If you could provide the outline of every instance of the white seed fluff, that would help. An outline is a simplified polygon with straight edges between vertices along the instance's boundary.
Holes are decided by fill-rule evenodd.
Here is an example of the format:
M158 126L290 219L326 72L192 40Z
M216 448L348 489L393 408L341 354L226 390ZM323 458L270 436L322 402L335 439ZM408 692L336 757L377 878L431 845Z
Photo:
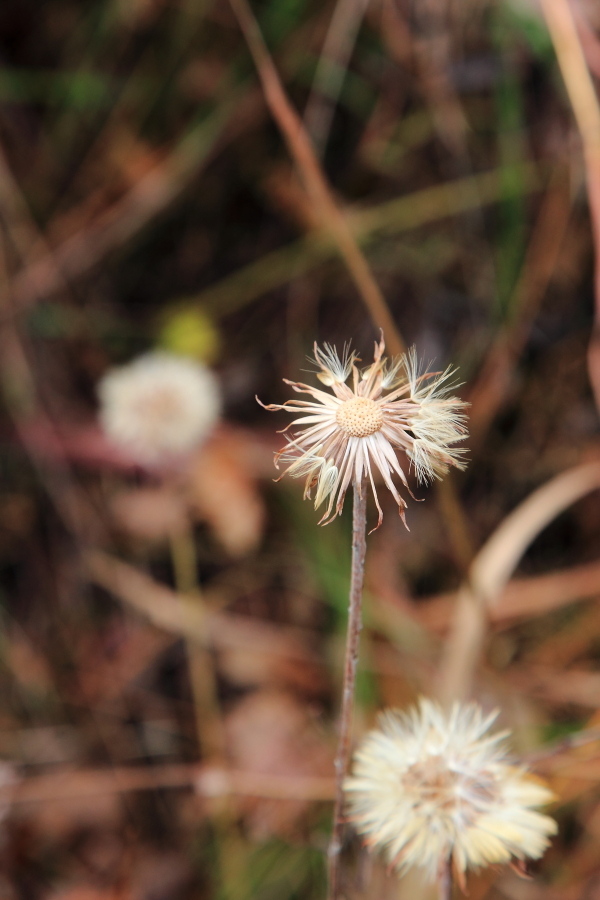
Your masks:
M300 415L288 427L294 429L290 440L274 460L286 464L284 474L305 479L305 498L315 489L315 508L325 502L327 506L321 522L325 524L342 512L345 494L352 483L362 491L363 480L368 477L379 513L378 526L383 517L374 478L377 471L396 502L402 519L407 504L394 483L395 477L409 491L405 470L397 454L405 455L420 481L427 482L441 477L451 466L464 469L463 450L456 446L466 438L466 403L450 395L453 370L449 369L436 374L420 369L414 349L395 359L386 358L383 336L375 346L373 363L361 370L357 366L358 356L346 344L341 356L328 344L314 347L314 361L318 367L317 377L331 392L299 382L287 382L296 393L308 395L308 400L297 399L265 406L270 411L283 410Z
M215 376L203 365L190 359L159 351L142 355L127 365L110 370L99 383L100 421L105 433L113 443L142 464L155 465L170 461L191 451L206 438L218 420L221 407L219 388Z
M497 713L486 717L476 704L456 704L448 714L432 701L421 699L419 705L408 712L386 711L380 716L378 729L369 732L354 756L353 771L344 786L350 820L369 846L384 852L391 864L401 870L414 866L423 868L432 881L442 865L451 857L456 877L463 883L466 869L542 856L557 828L555 821L533 809L551 801L553 796L549 789L525 770L509 763L506 750L506 733L488 734Z

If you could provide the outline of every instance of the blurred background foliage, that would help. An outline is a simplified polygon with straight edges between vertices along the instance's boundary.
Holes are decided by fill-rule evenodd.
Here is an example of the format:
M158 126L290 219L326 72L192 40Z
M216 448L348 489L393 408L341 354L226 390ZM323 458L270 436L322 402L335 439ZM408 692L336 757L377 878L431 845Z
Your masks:
M311 173L280 132L285 108L267 101L233 3L220 0L4 0L0 6L0 570L0 809L2 816L0 895L7 900L310 900L322 897L349 569L349 513L322 530L296 482L271 484L284 416L269 416L255 403L286 400L282 378L305 379L314 340L353 344L367 361L382 320L351 272L363 260L395 326L387 344L412 346L436 368L458 367L461 396L472 404L468 470L428 489L414 486L405 529L385 497L385 523L369 538L365 619L355 731L360 735L383 705L403 706L460 669L460 588L477 554L513 510L545 484L552 513L538 507L485 557L486 571L507 564L483 623L469 690L489 709L497 705L521 752L533 754L558 796L559 837L529 883L499 870L472 879L470 898L595 898L599 889L600 794L597 743L553 743L598 724L600 621L598 418L586 363L594 319L594 257L583 153L543 12L533 0L254 0L251 7L290 102L303 119L330 207L311 191ZM224 419L208 440L177 472L148 471L113 452L97 426L96 384L106 371L156 346L213 366L222 388ZM348 897L414 897L410 878L400 883L348 836L345 860ZM600 20L596 3L573 0L571 7L591 77L600 75ZM583 475L557 499L553 480L572 468ZM350 237L343 251L336 214Z

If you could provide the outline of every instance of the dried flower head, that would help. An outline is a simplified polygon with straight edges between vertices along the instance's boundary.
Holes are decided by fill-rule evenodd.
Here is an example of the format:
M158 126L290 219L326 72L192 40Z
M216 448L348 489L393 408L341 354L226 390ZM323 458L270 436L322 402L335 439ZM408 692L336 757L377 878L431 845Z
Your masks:
M305 498L316 486L315 509L327 500L327 508L320 522L327 523L342 511L345 494L351 484L361 486L365 477L369 478L379 513L378 526L383 517L373 477L373 464L393 496L403 519L406 503L395 486L392 476L397 475L404 486L409 490L405 473L395 451L400 450L406 454L420 482L427 482L444 474L450 466L464 469L463 451L454 446L466 437L464 409L467 404L448 394L452 387L448 382L454 372L450 369L438 374L420 371L414 349L394 360L384 357L384 337L375 346L374 362L361 370L357 366L358 356L346 346L341 358L332 346L325 344L321 350L315 343L314 360L319 369L317 376L322 383L331 388L332 394L306 384L286 381L297 392L311 395L311 401L296 400L265 406L269 410L284 410L302 414L287 427L304 426L276 456L276 466L281 461L287 465L283 474L305 478ZM346 383L352 375L352 387Z
M557 832L555 820L532 809L552 801L554 795L539 781L525 771L510 764L506 752L507 732L487 734L498 713L485 716L476 704L455 705L448 715L433 702L421 698L419 705L407 713L387 711L380 716L378 729L369 732L354 756L353 776L346 778L344 786L350 819L369 846L385 851L390 863L401 870L413 866L423 867L432 880L450 857L459 882L463 885L466 869L542 856L549 843L549 836Z
M208 435L218 418L220 410L220 399L217 381L212 373L197 361L160 351L144 354L127 365L110 370L99 383L98 392L101 405L100 420L106 434L118 446L142 463L152 465L168 461L193 449Z

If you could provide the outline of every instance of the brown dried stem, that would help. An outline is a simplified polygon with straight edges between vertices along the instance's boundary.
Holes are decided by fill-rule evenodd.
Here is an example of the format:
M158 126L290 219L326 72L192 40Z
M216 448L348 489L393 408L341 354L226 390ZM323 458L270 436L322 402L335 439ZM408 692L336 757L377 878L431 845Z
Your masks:
M338 747L334 765L335 769L336 785L333 826L328 852L329 885L328 896L329 900L336 900L339 892L339 860L342 843L341 839L343 827L343 784L350 756L353 707L360 634L362 622L361 612L366 546L366 516L367 496L366 483L354 484L351 580L349 596L349 607L344 668L344 675Z
M449 856L440 867L438 874L438 894L439 900L451 900L452 894L452 878L451 859Z
M590 341L588 356L590 379L597 405L600 409L600 106L586 59L574 16L568 0L541 0L541 5L551 37L581 138L586 172L589 204L596 258L594 282L595 296L595 315L594 332Z
M301 119L289 100L252 11L246 0L229 0L242 30L260 77L266 101L301 175L306 190L316 210L342 257L366 307L375 324L385 332L387 344L394 355L404 351L404 343L377 282L344 214L338 206Z

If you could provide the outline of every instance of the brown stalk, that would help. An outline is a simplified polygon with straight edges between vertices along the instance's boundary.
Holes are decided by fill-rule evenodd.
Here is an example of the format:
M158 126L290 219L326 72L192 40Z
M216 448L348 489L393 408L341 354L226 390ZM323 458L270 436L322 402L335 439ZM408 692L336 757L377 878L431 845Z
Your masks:
M344 671L344 675L338 746L334 765L336 784L333 826L328 852L328 868L329 878L328 899L335 900L339 896L340 856L342 843L344 794L343 785L350 757L354 694L359 650L359 641L362 622L361 610L366 548L366 517L367 495L366 483L355 484L353 491L353 523L351 577Z
M374 323L385 332L387 344L393 354L399 354L406 348L381 291L343 213L338 206L300 117L290 103L256 20L246 0L229 0L237 18L258 71L267 103L301 174L307 192L337 247L357 287L361 297Z
M452 894L452 877L451 858L447 857L440 866L437 883L438 887L438 894L439 900L451 900Z
M572 10L568 0L541 0L541 7L554 45L555 51L583 144L583 153L586 172L590 213L595 250L595 274L594 278L595 308L594 330L588 350L588 364L591 383L597 405L600 410L600 109L596 92L588 67Z

